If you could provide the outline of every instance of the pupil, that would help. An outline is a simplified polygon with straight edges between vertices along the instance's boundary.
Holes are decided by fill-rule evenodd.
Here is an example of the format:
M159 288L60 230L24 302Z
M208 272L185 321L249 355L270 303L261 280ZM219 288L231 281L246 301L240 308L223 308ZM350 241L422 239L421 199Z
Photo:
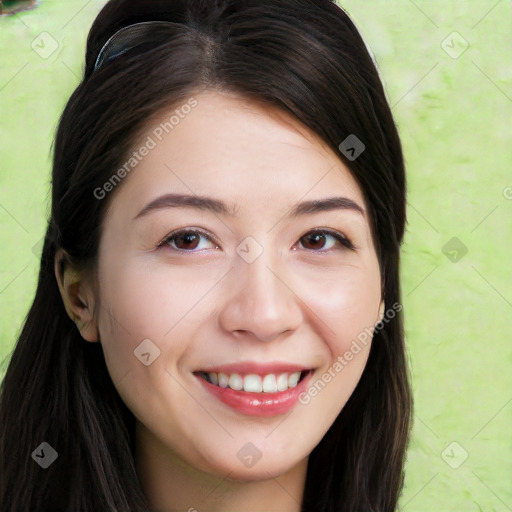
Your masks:
M309 241L313 241L313 245L318 245L318 242L321 242L324 237L324 235L317 233L309 236ZM322 245L322 243L319 244Z
M184 244L188 246L189 245L194 244L194 241L198 242L197 241L197 235L193 234L184 234L179 237L179 240L184 241ZM193 247L190 248L194 248L198 245L197 244Z

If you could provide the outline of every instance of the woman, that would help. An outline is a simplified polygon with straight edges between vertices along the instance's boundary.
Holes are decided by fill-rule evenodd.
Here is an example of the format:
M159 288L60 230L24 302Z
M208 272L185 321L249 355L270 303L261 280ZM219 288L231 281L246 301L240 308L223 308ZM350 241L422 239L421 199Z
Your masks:
M56 137L52 189L52 210L44 246L37 292L3 381L0 408L0 510L125 511L395 511L402 483L412 403L403 337L399 288L399 251L405 224L405 177L400 141L377 72L362 39L344 11L328 0L177 0L137 2L111 0L102 10L89 33L84 78L65 107Z

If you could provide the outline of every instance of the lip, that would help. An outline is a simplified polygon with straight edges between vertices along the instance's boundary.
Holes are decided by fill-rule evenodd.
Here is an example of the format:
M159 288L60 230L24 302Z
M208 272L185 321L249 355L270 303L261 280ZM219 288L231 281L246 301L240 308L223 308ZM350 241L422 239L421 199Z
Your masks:
M193 374L200 382L206 391L227 406L240 413L251 416L270 417L284 414L291 410L296 404L301 393L305 391L313 375L313 370L309 370L307 374L295 387L282 392L270 393L258 393L232 390L230 387L222 388L210 383L196 373ZM300 371L301 368L293 365L281 365L275 366L280 372L282 368L293 368L289 371ZM239 364L235 365L228 365L215 368L235 368L239 370L244 365ZM262 373L265 374L274 372L269 370L270 365L263 365L265 369ZM247 371L258 374L251 363L251 369ZM226 373L237 373L236 371L230 370ZM218 371L213 369L208 369L208 371Z
M301 365L289 363L277 362L261 363L249 361L245 362L235 363L198 369L197 371L200 372L211 373L209 372L231 374L235 373L244 376L250 374L262 375L283 373L286 372L291 373L312 370L312 368L305 365Z

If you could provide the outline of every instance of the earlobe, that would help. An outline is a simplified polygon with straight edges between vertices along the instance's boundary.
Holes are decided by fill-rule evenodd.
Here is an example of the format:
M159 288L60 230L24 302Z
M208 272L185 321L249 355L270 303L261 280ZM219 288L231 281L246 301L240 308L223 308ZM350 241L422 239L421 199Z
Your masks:
M94 316L94 296L91 291L90 283L87 282L84 274L73 267L67 254L64 250L61 249L56 252L54 261L55 275L66 312L70 318L76 325L81 335L86 341L93 342L97 342L99 338L98 330Z

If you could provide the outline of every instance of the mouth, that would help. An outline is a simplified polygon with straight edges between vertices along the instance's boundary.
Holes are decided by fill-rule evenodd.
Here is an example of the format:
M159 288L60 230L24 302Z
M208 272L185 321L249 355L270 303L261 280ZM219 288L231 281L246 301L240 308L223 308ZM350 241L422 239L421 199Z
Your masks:
M252 393L261 393L265 394L282 392L296 387L313 370L301 370L303 371L272 373L262 374L252 373L244 375L240 373L209 372L201 371L195 374L210 384L222 388L228 388L235 391L240 391Z
M272 417L289 412L299 401L299 396L304 392L311 381L314 369L305 368L295 365L269 364L263 365L248 363L239 364L199 370L193 373L199 382L209 395L226 405L233 411L249 416Z

